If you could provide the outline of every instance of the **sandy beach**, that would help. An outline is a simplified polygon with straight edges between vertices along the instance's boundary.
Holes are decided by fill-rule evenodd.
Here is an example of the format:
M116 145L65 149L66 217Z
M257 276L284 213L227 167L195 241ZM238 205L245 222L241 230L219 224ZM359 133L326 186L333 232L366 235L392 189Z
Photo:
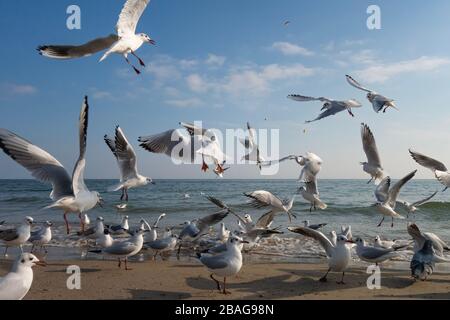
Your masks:
M131 262L132 271L119 270L116 260L76 260L60 262L51 261L47 267L36 267L34 284L25 299L54 300L127 299L151 299L155 300L176 299L220 300L225 299L364 299L450 299L450 275L437 272L432 275L431 280L424 282L412 282L407 270L382 269L381 290L369 290L366 286L367 275L365 269L357 266L350 268L346 274L346 285L337 285L336 281L340 275L331 273L327 283L321 283L317 281L326 270L326 264L274 263L246 263L238 276L228 280L231 295L224 296L216 291L214 283L209 279L208 271L195 261L161 261ZM69 265L78 265L81 269L81 290L68 290L66 285L67 277L66 270ZM0 265L0 276L6 273L11 263L3 261Z

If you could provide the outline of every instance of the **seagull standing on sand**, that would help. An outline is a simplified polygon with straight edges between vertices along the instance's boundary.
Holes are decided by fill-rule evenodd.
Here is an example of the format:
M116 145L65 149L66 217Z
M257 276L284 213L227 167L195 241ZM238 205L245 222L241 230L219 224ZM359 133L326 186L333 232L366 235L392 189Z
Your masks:
M60 162L48 153L30 142L5 129L0 129L0 146L6 154L25 168L38 180L45 182L51 182L53 187L50 198L55 201L52 205L45 207L45 209L54 208L61 208L64 212L64 218L66 225L67 234L71 233L67 218L67 214L71 212L78 213L80 218L81 228L83 230L84 226L81 220L82 214L94 208L97 204L101 205L102 200L98 192L89 190L85 184L84 175L86 161L85 157L86 153L89 105L87 96L85 98L81 110L79 121L79 131L80 153L71 178Z
M121 128L117 125L115 132L115 138L113 139L105 135L104 140L116 158L120 172L120 183L108 189L111 191L115 191L122 190L121 201L125 198L125 201L128 201L128 189L145 186L150 183L154 184L151 178L140 175L137 168L137 157L133 148L125 136Z
M19 227L15 228L0 230L0 239L4 244L6 246L4 254L6 257L8 249L10 246L18 246L23 254L23 249L22 247L29 239L31 235L31 226L33 223L33 217L25 217L24 221Z
M397 256L397 252L396 251L404 247L393 247L388 249L386 248L381 248L373 246L368 246L365 241L361 238L356 238L355 242L356 244L356 252L360 260L372 263L378 264L391 259Z
M362 162L360 163L363 167L364 172L368 173L372 178L367 182L369 183L373 181L377 184L383 179L384 175L383 169L381 163L380 157L378 151L375 141L375 139L370 129L367 125L362 123L361 126L361 135L363 147L365 153L367 158L367 162Z
M104 218L102 217L97 217L95 226L89 228L83 231L78 232L77 235L80 236L87 237L92 239L96 239L102 236L105 229L104 222Z
M394 224L394 218L403 219L405 218L395 211L394 212L396 205L398 196L402 187L410 180L416 175L417 169L404 177L398 181L391 187L391 181L390 177L385 177L377 187L375 191L375 196L377 201L374 205L379 212L383 214L383 218L378 225L379 228L384 220L386 215L392 217L392 221L391 228Z
M33 244L31 251L32 253L34 250L35 246L40 246L40 249L44 249L47 254L47 250L44 247L51 241L52 237L52 232L51 228L54 224L49 221L46 221L40 229L31 233L31 235L28 241Z
M388 98L373 91L364 87L349 75L346 75L347 82L352 86L360 90L367 92L367 98L371 103L375 112L379 113L382 109L384 114L388 108L391 107L398 110L395 105L393 99Z
M143 230L138 230L132 237L124 241L114 241L112 245L101 250L92 250L88 252L90 252L104 255L114 257L118 259L118 267L121 268L123 258L125 265L125 270L133 270L127 267L128 258L133 256L139 253L143 246Z
M450 186L450 173L447 169L445 165L441 162L425 155L415 152L410 149L409 151L413 159L420 165L431 170L434 174L436 178L439 182L445 186L443 192L447 190Z
M104 249L105 248L107 248L113 245L114 241L114 240L111 235L109 230L108 229L104 229L104 231L96 240L96 245Z
M239 245L248 242L238 239L237 237L231 236L227 243L227 249L223 252L215 255L205 254L197 254L200 261L208 270L211 274L210 277L217 285L217 289L222 293L226 295L231 293L226 290L226 278L237 275L242 267L243 262L241 250ZM214 276L214 275L218 276L224 279L223 282L223 289L221 288L220 283Z
M353 118L354 116L351 109L356 108L363 106L359 102L353 99L343 101L339 101L330 99L323 97L318 98L299 95L289 95L288 98L295 101L305 102L312 101L320 101L324 103L321 111L324 111L315 119L310 121L306 121L306 123L311 123L336 114L343 111L347 111Z
M135 34L137 25L150 0L127 0L121 12L116 26L117 34L112 34L106 37L96 39L82 45L77 46L69 45L47 45L39 46L37 50L43 56L56 59L68 59L85 57L107 49L107 51L100 60L100 62L107 58L111 53L121 54L138 75L141 73L135 66L131 64L128 58L128 54L134 55L138 60L141 66L145 67L143 60L134 53L145 43L155 44L154 40L144 33Z
M296 195L293 196L291 200L282 200L271 193L267 191L261 190L248 193L244 193L245 196L251 199L250 203L253 207L258 208L268 208L271 210L264 215L270 215L274 216L278 213L284 212L287 213L290 223L293 215L295 217L290 211L292 209L293 205Z
M158 253L162 258L162 254L166 252L172 252L176 247L178 240L179 240L177 235L173 234L170 231L165 237L146 243L145 242L145 247L150 249L154 252L153 256L153 260L156 260Z
M414 280L421 279L419 280L425 281L432 273L437 262L450 262L450 260L436 254L433 244L432 240L425 240L423 243L422 248L415 253L412 258L410 265L411 270L411 274Z
M327 282L327 276L330 271L342 272L342 276L341 281L337 282L339 284L344 284L344 280L345 272L350 262L351 258L351 249L348 243L354 243L353 241L348 239L342 235L338 235L336 240L336 244L333 244L322 232L318 231L305 227L289 227L288 230L292 232L300 234L317 240L324 249L328 258L328 265L329 267L327 273L318 281L323 282Z
M5 276L0 278L0 300L22 300L26 295L30 289L33 281L33 272L32 267L37 265L41 266L45 266L45 263L39 261L39 259L34 255L30 253L22 253L20 257L16 260L10 272Z

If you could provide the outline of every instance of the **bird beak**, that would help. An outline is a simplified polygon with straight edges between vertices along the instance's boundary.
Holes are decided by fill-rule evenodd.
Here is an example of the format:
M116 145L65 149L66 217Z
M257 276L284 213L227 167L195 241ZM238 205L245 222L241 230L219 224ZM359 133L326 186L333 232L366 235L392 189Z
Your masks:
M150 42L149 43L152 45L156 45L156 41L152 39L148 41Z
M354 244L355 242L352 240L348 240L345 242Z
M47 265L47 263L43 261L37 261L39 262L35 262L35 265L43 267L46 267Z
M243 240L241 240L240 243L247 244L249 244L249 241Z

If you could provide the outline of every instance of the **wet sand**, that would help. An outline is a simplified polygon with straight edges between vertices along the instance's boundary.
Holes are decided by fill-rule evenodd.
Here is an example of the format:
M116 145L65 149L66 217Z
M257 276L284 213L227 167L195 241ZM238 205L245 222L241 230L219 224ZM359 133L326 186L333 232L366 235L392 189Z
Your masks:
M33 285L25 299L41 299L45 300L62 299L88 300L93 299L200 299L216 300L225 299L392 299L450 299L450 274L435 272L428 282L415 282L410 278L408 270L398 270L387 268L382 268L381 290L369 290L366 285L368 275L365 268L354 266L347 271L344 285L338 285L335 281L340 279L340 274L330 273L327 283L321 283L317 280L326 272L327 264L275 263L264 263L250 262L245 264L237 277L227 279L228 288L232 294L225 296L218 292L206 269L193 259L189 261L160 261L130 262L131 271L125 271L117 268L117 261L109 260L95 260L51 261L47 267L36 267ZM69 265L78 265L81 269L81 290L68 290L66 284L69 275L65 272ZM1 261L0 266L0 276L5 274L11 265L10 261Z

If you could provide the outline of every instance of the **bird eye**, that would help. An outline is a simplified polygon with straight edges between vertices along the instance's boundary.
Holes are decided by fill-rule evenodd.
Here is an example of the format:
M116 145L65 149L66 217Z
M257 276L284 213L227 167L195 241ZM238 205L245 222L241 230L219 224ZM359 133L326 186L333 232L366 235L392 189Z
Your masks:
M21 263L25 263L25 259L23 259L22 258Z

